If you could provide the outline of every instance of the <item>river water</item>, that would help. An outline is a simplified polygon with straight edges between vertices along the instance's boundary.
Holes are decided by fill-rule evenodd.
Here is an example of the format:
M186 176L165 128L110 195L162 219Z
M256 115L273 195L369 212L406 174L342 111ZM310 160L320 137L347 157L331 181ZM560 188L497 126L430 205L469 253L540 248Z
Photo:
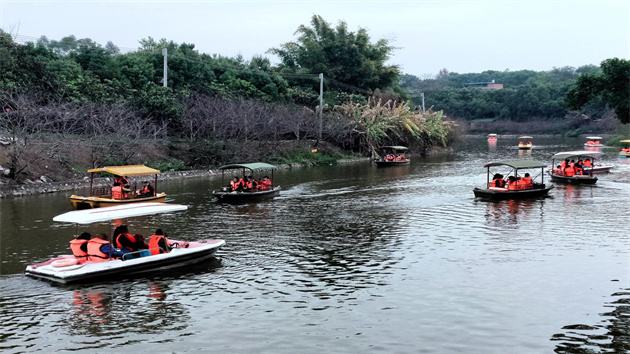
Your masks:
M595 186L556 186L544 200L490 202L473 198L472 188L485 185L485 163L495 160L529 158L549 163L554 152L581 149L582 139L536 138L532 152L518 152L515 137L502 137L492 146L482 137L469 137L456 151L428 157L414 156L410 166L382 168L366 163L277 171L274 182L284 187L281 196L272 201L234 206L214 203L209 191L220 186L220 180L202 178L168 181L159 186L175 202L190 206L187 212L128 220L132 232L148 235L159 226L172 238L187 240L222 238L227 242L211 263L178 272L106 283L64 286L25 277L24 266L69 252L68 242L75 231L107 232L111 227L106 223L83 228L54 223L51 218L70 209L67 193L0 200L0 351L7 353L30 352L186 352L347 353L370 352L393 353L475 353L626 352L630 346L630 312L625 309L630 300L629 226L630 164L617 157L617 149L603 149L603 161L616 165L612 173L601 176Z

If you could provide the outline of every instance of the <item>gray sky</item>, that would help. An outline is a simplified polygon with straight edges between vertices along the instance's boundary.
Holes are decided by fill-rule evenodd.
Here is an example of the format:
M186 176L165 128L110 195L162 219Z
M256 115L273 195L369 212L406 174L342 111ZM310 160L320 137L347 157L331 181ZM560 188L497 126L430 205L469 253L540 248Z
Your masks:
M616 57L630 59L630 0L497 1L351 1L347 0L331 1L214 1L208 0L186 1L106 1L78 0L60 1L0 0L0 28L23 40L43 36L57 40L70 34L80 38L90 38L103 45L110 40L122 49L136 49L139 40L150 36L156 39L164 38L180 43L193 43L200 52L232 57L239 54L249 60L255 54L268 56L275 63L277 58L265 52L270 48L295 40L295 30L302 24L308 25L313 14L320 15L332 25L344 20L353 32L360 27L366 28L373 42L383 38L391 39L397 48L389 63L401 65L403 72L419 76L434 75L442 68L459 73L480 72L486 70L550 70L555 67L597 65L604 59Z

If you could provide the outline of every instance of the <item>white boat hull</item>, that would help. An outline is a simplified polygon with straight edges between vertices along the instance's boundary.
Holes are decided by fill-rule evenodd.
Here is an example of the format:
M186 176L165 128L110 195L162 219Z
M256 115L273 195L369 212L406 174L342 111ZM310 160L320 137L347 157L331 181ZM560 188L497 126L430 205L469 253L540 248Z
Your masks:
M218 248L225 244L225 240L210 240L199 242L186 242L169 240L170 244L177 243L181 246L174 248L171 252L126 260L117 259L103 262L86 262L81 264L64 266L52 266L54 261L73 259L75 256L61 256L42 263L27 266L25 271L26 275L61 283L116 280L126 276L145 273L152 273L187 266L205 261L213 257Z

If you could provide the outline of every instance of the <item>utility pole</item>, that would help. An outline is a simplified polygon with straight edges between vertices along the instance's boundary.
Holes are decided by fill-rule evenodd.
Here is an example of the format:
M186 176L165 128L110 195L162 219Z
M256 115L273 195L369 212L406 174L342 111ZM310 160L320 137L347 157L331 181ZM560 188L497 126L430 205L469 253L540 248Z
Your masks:
M318 139L320 140L322 139L323 123L323 73L319 73L320 84L320 88L319 105L319 126Z
M164 58L163 71L163 87L167 87L167 48L163 48L162 50L162 54Z
M425 111L425 107L424 92L421 92L422 104L422 112L424 115Z

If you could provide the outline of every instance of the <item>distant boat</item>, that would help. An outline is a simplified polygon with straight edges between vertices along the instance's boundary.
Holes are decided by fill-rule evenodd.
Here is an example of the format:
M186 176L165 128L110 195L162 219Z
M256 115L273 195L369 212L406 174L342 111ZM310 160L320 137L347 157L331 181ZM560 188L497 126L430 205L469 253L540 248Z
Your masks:
M547 187L544 183L544 172L545 164L530 160L518 160L514 161L506 161L494 162L484 165L487 169L487 182L485 188L476 188L473 190L475 197L497 200L518 199L526 199L546 196L553 186ZM508 167L512 170L506 176L490 171L494 167ZM539 169L541 170L532 178L519 174L519 171L528 170L535 171Z
M257 163L241 164L233 164L222 166L218 169L222 171L222 187L218 190L213 190L212 195L216 197L218 202L237 203L241 203L273 198L279 194L281 190L281 186L274 186L273 183L274 178L273 171L278 168L274 165L258 162ZM241 170L241 178L246 176L254 179L254 171L263 170L266 169L271 170L271 185L268 187L264 186L254 187L250 190L241 188L234 190L231 185L225 182L225 171L232 170Z
M630 140L621 140L620 142L625 145L624 146L619 153L619 158L630 158Z
M107 166L86 171L90 174L90 179L89 196L70 195L70 199L73 209L77 210L104 207L133 203L154 202L164 203L166 198L166 193L157 193L157 176L161 171L142 165L129 165L125 166ZM138 176L145 176L154 175L154 191L151 195L146 196L132 192L128 193L119 199L115 199L112 193L110 186L99 191L95 190L93 186L94 176L97 173L109 173L113 175L121 177Z
M391 166L408 165L411 161L405 156L405 152L408 151L408 148L403 146L384 146L379 148L379 157L374 161L377 165L382 167L387 166Z
M488 134L488 136L487 140L490 141L497 141L497 134Z
M603 138L598 136L587 136L586 139L589 139L584 144L585 147L604 147L605 145L600 143L600 140L603 140Z
M530 140L534 138L531 136L521 136L519 137L520 141L517 147L521 150L525 150L532 149L533 145L531 141ZM525 140L527 141L522 141Z
M548 172L550 173L552 182L572 184L595 184L599 178L593 176L594 172L593 168L595 165L594 160L602 153L591 151L569 151L567 152L559 152L552 156L552 169ZM582 160L584 164L582 172L575 170L570 164L570 159L579 161Z

